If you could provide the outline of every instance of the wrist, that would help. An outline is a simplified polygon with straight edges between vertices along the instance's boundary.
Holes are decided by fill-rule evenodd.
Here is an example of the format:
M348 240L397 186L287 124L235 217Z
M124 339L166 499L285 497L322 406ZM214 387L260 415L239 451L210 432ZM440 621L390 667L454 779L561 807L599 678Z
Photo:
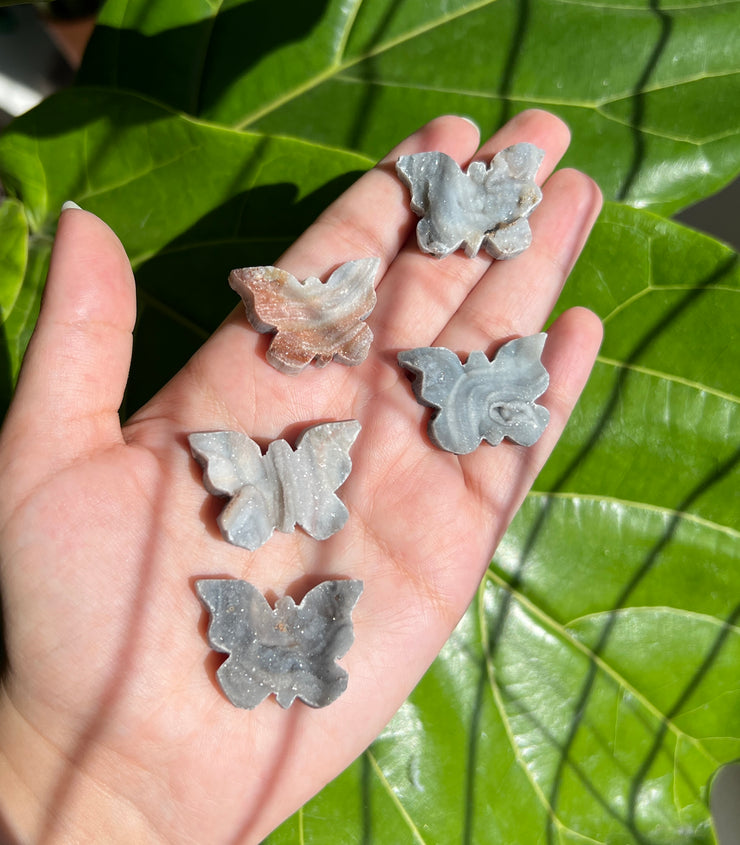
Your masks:
M26 720L11 703L6 694L1 694L0 703L0 841L20 845L38 842L83 845L95 843L157 843L159 837L138 810L84 770L85 746L84 737L68 755L49 741Z

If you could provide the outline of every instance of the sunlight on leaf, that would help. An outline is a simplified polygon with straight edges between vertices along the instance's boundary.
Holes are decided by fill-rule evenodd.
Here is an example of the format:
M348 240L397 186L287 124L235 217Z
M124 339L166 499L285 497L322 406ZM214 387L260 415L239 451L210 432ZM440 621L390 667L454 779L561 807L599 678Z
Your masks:
M487 842L528 843L628 842L672 845L714 842L708 803L708 783L719 766L740 756L740 697L735 680L740 659L740 571L738 567L740 458L734 433L740 428L736 375L740 370L740 268L735 253L710 239L649 214L609 204L564 291L558 310L580 303L594 308L606 321L606 335L599 363L565 435L498 549L479 598L420 685L364 760L357 763L268 840L272 845L294 841L298 822L303 842ZM345 838L332 840L331 827L342 813Z
M358 172L371 165L367 158L311 143L204 125L127 93L72 89L55 95L16 122L0 137L0 179L23 200L25 213L32 222L32 245L47 258L61 204L69 198L104 219L120 237L137 272L139 307L136 347L127 404L141 404L182 365L237 302L226 281L233 266L271 264ZM10 350L8 379L0 398L4 408L36 315L45 271L44 261L32 261L19 301L5 322L5 342ZM17 275L10 274L6 286L17 284ZM54 131L59 124L69 127L62 135ZM8 215L19 205L8 205Z
M609 0L569 2L561 0L352 0L335 0L291 5L289 12L268 0L236 0L215 10L200 3L187 3L187 13L172 4L152 4L144 0L108 0L79 76L79 82L131 89L218 124L295 136L380 158L395 141L439 113L450 112L472 116L486 136L512 115L531 106L555 111L570 124L575 139L564 163L583 169L596 179L607 196L670 213L721 187L740 171L740 147L736 105L740 92L740 4Z
M733 250L634 206L608 203L555 311L584 304L603 318L606 335L593 375L564 435L500 546L477 599L426 676L370 751L266 840L276 843L598 843L685 844L715 842L708 807L708 784L717 766L740 756L740 701L733 683L740 658L739 475L740 270ZM470 114L487 134L524 107L543 106L567 119L574 139L565 162L593 174L608 197L666 212L677 209L727 183L739 171L740 2L679 0L328 0L284 6L265 0L107 1L75 87L51 98L10 125L0 138L0 178L9 197L0 208L0 301L3 307L3 412L37 313L61 203L69 198L101 216L121 237L136 270L139 308L132 374L123 412L135 409L171 376L238 302L225 280L232 267L272 263L332 199L399 139L442 111Z

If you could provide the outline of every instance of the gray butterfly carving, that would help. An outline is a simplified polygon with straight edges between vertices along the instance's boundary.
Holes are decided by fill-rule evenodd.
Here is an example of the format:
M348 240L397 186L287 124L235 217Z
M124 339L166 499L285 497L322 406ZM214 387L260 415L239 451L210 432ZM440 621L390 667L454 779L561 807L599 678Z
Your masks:
M473 451L484 439L495 447L505 437L521 445L533 445L541 435L550 419L548 410L533 401L548 388L549 376L540 359L546 336L545 332L511 341L502 346L492 361L481 351L471 352L465 364L449 349L438 347L417 348L399 353L398 362L417 375L412 385L419 403L438 409L429 422L429 436L440 448L458 454L466 454Z
M531 244L531 232L527 218L541 201L542 192L533 179L544 157L544 152L531 144L522 142L506 148L495 155L488 168L481 162L472 162L464 174L454 159L441 152L426 152L399 157L396 167L398 174L411 190L411 209L422 217L417 226L417 239L421 250L443 258L463 246L467 257L475 257L482 245L491 256L498 259L515 257Z
M273 610L260 592L247 581L224 579L203 579L196 582L196 591L211 615L208 633L209 643L213 649L230 655L216 673L223 692L235 706L252 709L273 692L282 708L289 708L297 696L312 707L323 707L331 703L347 688L348 674L334 662L346 654L354 640L351 613L363 589L363 584L360 580L326 581L311 589L298 607L289 595L278 600Z
M344 525L348 517L347 509L334 492L347 478L351 470L350 448L360 430L359 421L350 420L317 425L306 429L297 440L295 450L284 440L272 441L264 456L258 445L246 435L235 431L201 432L190 434L188 438L193 456L204 468L203 479L205 487L211 494L231 498L217 518L223 536L231 543L253 551L263 544L276 529L290 534L298 523L311 536L320 540L328 538Z

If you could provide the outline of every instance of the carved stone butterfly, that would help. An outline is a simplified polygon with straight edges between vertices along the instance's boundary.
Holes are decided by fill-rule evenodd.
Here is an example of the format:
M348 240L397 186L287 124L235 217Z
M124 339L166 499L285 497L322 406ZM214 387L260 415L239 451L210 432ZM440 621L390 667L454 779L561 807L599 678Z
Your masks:
M531 244L531 232L527 218L540 202L543 194L533 179L544 157L543 151L528 143L518 143L496 154L488 167L481 162L472 162L464 174L454 159L441 152L426 152L399 157L396 167L398 174L411 190L411 209L422 217L417 226L417 239L421 250L443 258L463 246L467 257L474 257L482 246L496 259L515 257Z
M350 448L360 430L359 422L351 420L317 425L306 429L297 440L295 452L285 440L272 441L263 455L258 445L245 434L233 431L198 432L190 434L188 438L193 456L204 467L203 480L206 489L213 495L230 497L219 516L218 523L224 538L233 544L254 551L270 537L275 529L290 534L297 523L311 536L320 540L328 538L344 525L349 513L335 492L351 472Z
M286 271L270 266L235 269L229 275L229 285L242 297L250 324L259 332L276 332L267 353L267 361L284 374L297 374L313 361L318 366L325 366L333 359L348 365L357 365L367 357L373 334L364 321L376 304L374 281L380 262L380 258L368 258L347 262L336 269L325 283L312 276L302 282Z
M312 707L323 707L331 703L347 688L348 675L335 661L349 650L354 638L351 613L363 589L363 584L360 580L326 581L312 589L297 607L289 595L278 600L273 610L260 592L246 581L223 579L204 579L196 582L196 591L211 615L208 633L209 643L213 649L230 655L217 671L218 680L227 698L236 706L249 709L256 707L271 693L275 693L279 704L284 708L289 708L297 696Z
M407 350L398 354L399 364L417 374L412 387L419 402L438 410L429 422L429 438L442 449L458 454L466 454L473 451L484 439L495 447L505 437L521 445L533 445L541 435L549 420L549 410L533 401L548 388L549 376L540 359L546 336L545 332L511 341L502 346L492 361L481 351L471 352L465 364L450 350L442 347L430 347Z

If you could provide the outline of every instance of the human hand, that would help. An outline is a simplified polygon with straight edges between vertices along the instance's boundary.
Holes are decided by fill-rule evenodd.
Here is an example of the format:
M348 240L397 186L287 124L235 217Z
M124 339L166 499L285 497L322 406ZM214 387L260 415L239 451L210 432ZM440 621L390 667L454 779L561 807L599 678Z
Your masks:
M440 261L418 251L407 192L392 165L400 154L440 149L464 164L475 155L485 160L510 143L529 140L547 151L538 178L544 181L568 146L567 129L544 112L526 112L512 120L479 150L474 125L455 117L438 118L410 137L345 193L275 264L301 278L326 275L343 261L381 256L377 306L367 321L376 336L367 360L358 367L309 368L298 376L281 375L264 361L268 338L249 328L241 304L177 376L121 428L118 412L128 373L135 305L133 276L114 233L92 215L76 209L62 213L41 313L0 440L0 567L9 667L0 695L0 818L21 842L257 842L348 765L378 734L429 666L470 602L503 533L556 442L590 371L602 335L597 317L581 308L564 313L550 328L543 358L552 381L541 400L552 416L538 444L527 448L507 442L459 457L434 448L424 432L429 411L416 404L407 374L395 363L397 350L430 345L492 353L503 341L540 331L601 207L598 189L580 172L561 170L546 182L543 201L532 217L533 245L509 263L454 255ZM301 596L323 579L363 579L366 588L353 614L356 641L342 663L349 673L348 690L328 708L313 710L299 702L283 711L271 697L252 712L233 707L218 690L214 673L220 659L205 642L206 615L194 592L195 579L216 576L245 578L267 594ZM225 543L214 524L220 503L206 494L185 438L194 431L235 428L262 442L295 435L311 423L353 418L363 425L351 452L353 471L340 493L351 515L343 530L319 543L298 529L292 534L276 534L254 554Z

